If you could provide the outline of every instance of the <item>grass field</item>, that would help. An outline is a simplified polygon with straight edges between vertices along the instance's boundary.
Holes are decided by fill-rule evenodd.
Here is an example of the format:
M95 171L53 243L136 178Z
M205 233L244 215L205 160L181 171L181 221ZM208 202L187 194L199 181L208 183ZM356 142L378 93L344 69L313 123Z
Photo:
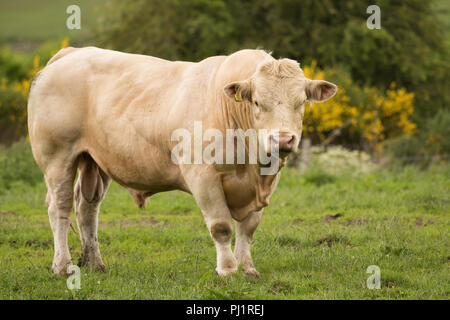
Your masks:
M146 209L138 210L124 189L113 183L101 208L99 238L104 262L108 268L106 274L81 268L81 290L69 291L66 286L66 278L53 275L50 269L53 253L52 236L44 203L45 189L42 183L32 188L18 182L11 190L0 190L0 299L357 299L449 299L449 262L450 166L431 167L427 172L409 168L391 171L386 170L354 177L344 174L335 176L313 171L300 175L291 169L284 172L280 184L263 216L262 222L255 234L253 250L254 263L261 274L261 278L249 278L241 273L225 278L215 275L215 250L198 208L190 195L179 192L162 193L150 198ZM367 268L372 264L381 268L381 290L370 290L366 288ZM75 263L80 255L80 243L76 234L70 230L68 238Z

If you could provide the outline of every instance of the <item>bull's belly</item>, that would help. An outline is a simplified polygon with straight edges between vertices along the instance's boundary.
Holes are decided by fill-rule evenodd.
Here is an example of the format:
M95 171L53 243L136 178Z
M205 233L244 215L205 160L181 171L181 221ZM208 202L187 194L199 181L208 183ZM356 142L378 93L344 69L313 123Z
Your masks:
M186 190L185 184L178 166L172 163L171 159L156 148L148 146L138 151L134 148L129 150L125 149L119 150L113 148L106 150L99 148L87 148L90 154L102 170L116 182L125 187L147 192L155 193L179 189L180 190Z

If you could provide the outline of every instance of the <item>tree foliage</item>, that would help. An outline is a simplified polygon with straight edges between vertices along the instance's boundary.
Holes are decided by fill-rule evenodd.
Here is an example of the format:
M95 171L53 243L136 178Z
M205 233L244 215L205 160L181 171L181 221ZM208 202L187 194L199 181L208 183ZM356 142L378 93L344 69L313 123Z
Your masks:
M325 71L318 69L314 61L311 65L302 66L306 77L316 80L325 78L339 84L339 90L334 98L322 103L318 103L306 108L303 131L304 135L310 137L314 143L325 144L336 130L340 132L333 142L337 142L351 148L363 149L370 152L374 151L381 151L382 142L404 134L409 135L416 133L416 124L412 122L410 117L413 111L414 94L407 91L403 88L397 88L395 83L391 84L390 88L384 92L374 87L361 87L353 83L351 78L345 70L329 69Z
M344 66L349 70L354 81L361 85L375 86L383 90L387 90L392 82L415 93L417 110L415 119L431 116L450 102L449 84L450 66L448 58L448 49L445 45L443 28L433 10L432 1L413 0L395 1L382 0L374 1L314 0L193 0L189 1L177 0L113 0L106 5L98 33L101 44L118 50L148 54L168 59L197 61L212 55L227 54L240 49L261 47L273 51L275 56L289 57L306 64L316 59L319 67ZM371 30L367 28L366 21L369 15L366 11L368 4L378 4L381 9L381 30Z

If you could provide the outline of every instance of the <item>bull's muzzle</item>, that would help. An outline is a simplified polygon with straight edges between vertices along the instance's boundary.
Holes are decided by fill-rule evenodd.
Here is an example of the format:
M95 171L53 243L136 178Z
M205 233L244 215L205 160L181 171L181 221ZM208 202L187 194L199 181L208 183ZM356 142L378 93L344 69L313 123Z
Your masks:
M296 135L287 133L281 133L277 135L272 134L271 136L270 134L270 141L271 145L279 146L278 147L278 149L280 153L289 153L295 150L296 148L296 142L297 140Z

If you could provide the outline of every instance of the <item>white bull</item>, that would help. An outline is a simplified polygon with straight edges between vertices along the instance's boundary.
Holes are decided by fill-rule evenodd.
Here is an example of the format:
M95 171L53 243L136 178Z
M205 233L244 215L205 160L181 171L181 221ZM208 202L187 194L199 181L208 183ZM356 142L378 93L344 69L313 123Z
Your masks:
M180 189L192 194L201 210L217 250L217 274L227 275L236 271L241 263L246 274L257 275L250 253L251 240L265 207L278 182L280 171L288 155L299 143L306 100L323 102L333 96L338 88L327 81L306 79L298 63L288 59L277 60L262 50L242 50L228 56L211 57L197 63L177 61L173 62L149 56L129 54L91 47L61 49L33 81L28 103L28 127L34 157L45 175L49 219L54 236L55 251L52 269L56 273L65 275L72 262L67 241L72 205L75 200L76 218L81 237L82 253L80 264L105 269L100 253L97 235L99 206L112 179L129 190L138 204L143 205L146 197L158 192ZM183 128L194 134L194 124L201 121L203 131L213 128L225 134L226 129L265 129L279 134L265 136L270 145L279 145L275 173L268 175L260 174L261 163L194 163L172 161L172 150L178 142L172 140L172 133L178 129ZM236 222L236 244L233 254L231 246L233 218ZM74 188L77 169L80 177Z

